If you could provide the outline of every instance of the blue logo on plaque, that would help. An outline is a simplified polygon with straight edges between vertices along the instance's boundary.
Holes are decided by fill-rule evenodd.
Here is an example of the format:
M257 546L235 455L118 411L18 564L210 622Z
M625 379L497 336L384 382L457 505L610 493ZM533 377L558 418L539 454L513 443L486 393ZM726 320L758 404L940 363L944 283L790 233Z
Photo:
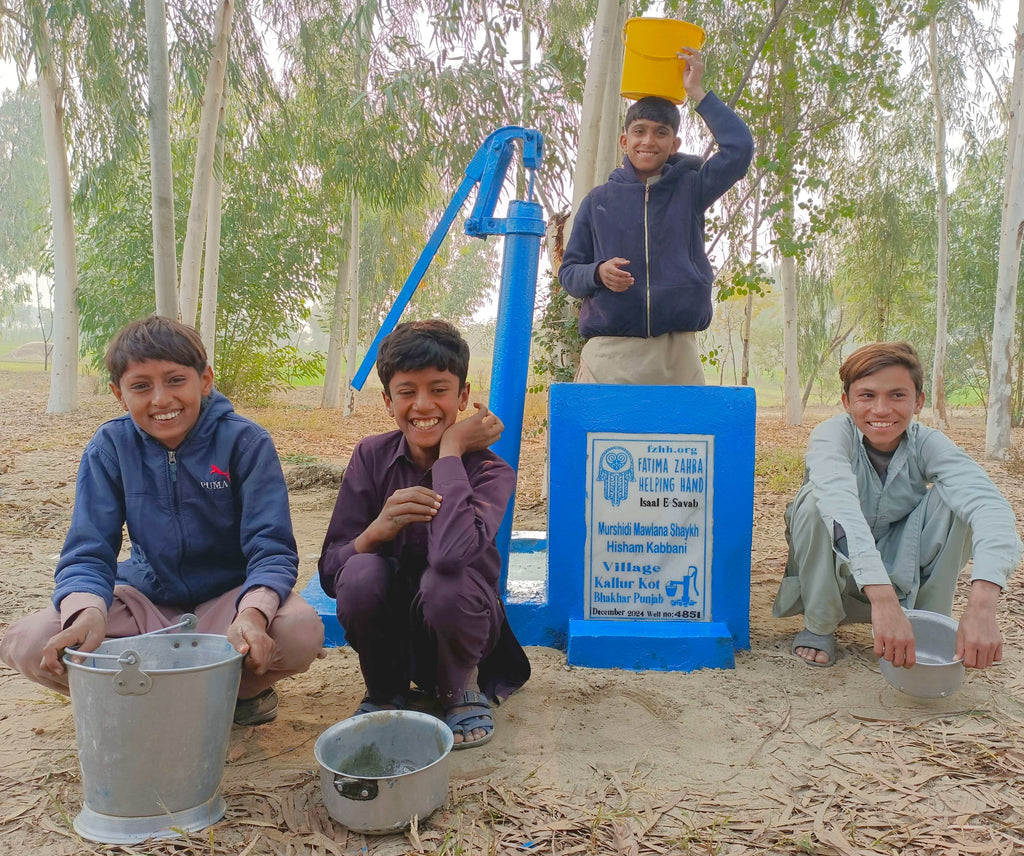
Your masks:
M624 500L628 498L629 483L635 481L633 456L624 448L616 446L608 448L601 456L597 478L599 482L604 482L604 497L614 506L618 506Z

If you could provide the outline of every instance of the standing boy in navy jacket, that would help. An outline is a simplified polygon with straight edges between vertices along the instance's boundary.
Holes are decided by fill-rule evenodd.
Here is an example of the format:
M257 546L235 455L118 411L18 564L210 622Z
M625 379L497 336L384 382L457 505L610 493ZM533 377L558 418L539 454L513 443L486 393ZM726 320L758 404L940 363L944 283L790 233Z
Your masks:
M650 95L630 106L619 142L626 156L607 183L592 189L579 208L559 273L559 281L568 293L583 300L579 321L580 333L587 341L582 351L576 382L703 385L703 370L694 332L708 328L712 318L711 288L714 277L704 246L704 211L746 174L753 154L753 140L745 123L713 93L702 89L704 62L698 50L683 47L678 55L686 61L683 80L687 95L713 135L720 150L706 161L696 156L679 154L679 110L671 101Z
M72 521L57 566L52 605L13 624L0 642L0 659L30 679L67 695L69 682L60 656L66 646L93 652L106 638L131 636L175 625L184 611L196 614L200 633L225 634L237 651L246 654L234 719L237 725L257 725L275 719L279 702L273 684L280 678L306 670L321 650L324 627L314 610L293 591L299 568L283 473L270 436L261 426L235 413L229 400L213 389L213 377L200 336L193 328L156 315L130 323L112 340L105 357L113 391L127 414L101 425L84 451L79 468ZM130 556L118 562L125 524L131 546Z

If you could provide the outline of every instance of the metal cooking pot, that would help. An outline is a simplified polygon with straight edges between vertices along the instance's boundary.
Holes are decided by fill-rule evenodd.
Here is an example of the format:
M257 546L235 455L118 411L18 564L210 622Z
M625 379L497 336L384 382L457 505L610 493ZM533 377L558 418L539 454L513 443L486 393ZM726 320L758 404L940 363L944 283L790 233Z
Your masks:
M321 792L325 807L332 818L353 831L376 834L397 832L408 826L414 816L422 820L446 801L449 782L449 755L453 745L453 734L446 724L431 715L416 711L386 710L363 714L337 723L326 730L316 741L314 755L320 767Z
M963 662L955 659L956 641L958 622L949 616L924 610L906 609L906 613L911 623L915 641L916 663L912 668L896 667L888 660L880 659L880 670L886 681L901 692L920 698L942 698L950 695L961 688L965 672Z

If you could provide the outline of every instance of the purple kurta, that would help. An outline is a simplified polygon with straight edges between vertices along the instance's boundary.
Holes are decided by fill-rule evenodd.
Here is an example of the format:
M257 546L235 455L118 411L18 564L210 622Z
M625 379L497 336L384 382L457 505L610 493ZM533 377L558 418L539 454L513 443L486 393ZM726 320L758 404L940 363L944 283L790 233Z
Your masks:
M338 601L337 613L349 643L357 652L370 697L382 701L407 693L411 681L427 692L436 692L442 703L463 691L473 668L479 665L479 688L494 700L503 698L526 682L530 672L529 661L508 625L498 587L501 561L494 539L515 487L516 474L503 460L488 450L441 458L425 473L410 457L405 437L398 430L364 439L355 448L343 480L318 564L323 590ZM394 491L418 485L429 487L442 496L441 506L432 522L410 524L375 553L357 554L353 541L374 521Z

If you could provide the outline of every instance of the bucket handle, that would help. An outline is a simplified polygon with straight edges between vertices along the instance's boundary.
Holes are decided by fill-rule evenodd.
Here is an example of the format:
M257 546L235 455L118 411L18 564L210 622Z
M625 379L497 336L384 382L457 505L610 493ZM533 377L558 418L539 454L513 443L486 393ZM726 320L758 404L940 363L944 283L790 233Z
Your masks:
M108 654L96 652L80 652L77 648L67 647L64 651L64 659L73 656L86 657L103 660L112 660L121 663L138 663L138 654L133 651L125 651L120 654ZM184 613L178 623L146 633L130 637L123 637L127 639L133 639L152 636L176 630L180 628L187 632L195 629L199 620L194 614ZM126 655L133 655L135 660L125 660Z
M649 60L662 61L667 61L671 60L684 61L677 55L654 55L645 53L633 47L629 47L627 41L627 32L629 21L627 21L621 32L621 39L624 46L632 53ZM705 36L697 47L698 51L703 46L706 39L706 33Z
M378 782L373 779L364 779L348 777L340 774L335 774L333 781L334 788L341 797L356 801L370 801L376 798L378 794Z

